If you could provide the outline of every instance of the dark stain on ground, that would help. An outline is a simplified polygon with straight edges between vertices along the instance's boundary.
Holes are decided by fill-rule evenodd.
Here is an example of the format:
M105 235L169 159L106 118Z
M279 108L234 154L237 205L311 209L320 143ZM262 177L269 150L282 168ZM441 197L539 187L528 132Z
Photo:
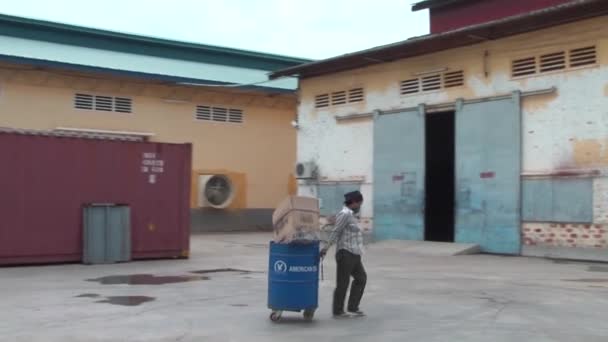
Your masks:
M98 294L88 293L84 293L74 297L79 298L97 298L101 296Z
M608 278L583 278L581 279L563 279L563 281L574 282L596 283L608 283Z
M551 259L552 262L556 264L581 265L579 266L604 266L608 267L608 263L601 261L592 261L590 260L586 261L582 261L566 259Z
M209 280L209 277L188 275L180 276L157 276L149 274L135 274L133 275L123 275L109 276L93 279L87 279L87 281L96 282L105 285L118 285L122 284L133 285L161 285L196 281Z
M603 266L591 265L593 266L589 266L588 269L589 272L608 272L608 266Z
M137 306L147 302L153 301L157 298L145 296L112 296L107 298L104 300L98 301L95 303L104 303L116 305L127 306Z
M255 273L251 271L238 269L230 268L220 268L216 269L208 269L202 270L192 271L189 273L201 274L222 273L238 273L242 275L253 273Z
M229 306L236 307L248 307L248 304L232 304Z

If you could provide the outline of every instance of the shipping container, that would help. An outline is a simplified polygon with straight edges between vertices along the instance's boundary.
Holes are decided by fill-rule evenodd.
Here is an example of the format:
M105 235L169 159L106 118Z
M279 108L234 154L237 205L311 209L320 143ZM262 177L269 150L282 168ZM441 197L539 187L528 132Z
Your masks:
M130 212L130 259L187 257L189 253L190 215L189 211L192 149L190 144L148 143L127 137L71 136L49 132L14 131L0 130L0 265L65 262L77 262L83 259L84 213L89 206L112 204L128 207Z

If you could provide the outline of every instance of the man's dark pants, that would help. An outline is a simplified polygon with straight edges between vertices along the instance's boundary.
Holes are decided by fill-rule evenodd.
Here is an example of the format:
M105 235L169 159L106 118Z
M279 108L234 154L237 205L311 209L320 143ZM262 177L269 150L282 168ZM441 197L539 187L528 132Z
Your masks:
M350 281L351 275L354 279L351 287L348 305L348 311L355 312L359 310L359 306L366 284L367 276L361 260L361 256L357 255L345 250L339 250L336 255L337 269L337 284L334 292L333 307L333 314L339 314L344 312L344 304Z

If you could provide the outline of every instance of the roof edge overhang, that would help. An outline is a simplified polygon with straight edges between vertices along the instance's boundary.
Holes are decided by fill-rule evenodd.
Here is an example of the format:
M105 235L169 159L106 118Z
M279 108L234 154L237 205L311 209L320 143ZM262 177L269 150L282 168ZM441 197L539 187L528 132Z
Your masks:
M295 93L295 90L257 85L243 85L235 88L232 83L214 81L210 80L190 78L125 70L83 65L39 59L5 55L0 54L0 62L4 62L17 64L34 66L37 70L44 71L45 69L72 72L79 72L93 74L104 75L112 77L119 77L143 80L178 86L195 86L203 88L207 85L215 87L228 86L222 89L248 90L274 94L290 94ZM78 75L68 75L72 77Z
M270 74L270 80L288 76L296 76L300 78L308 78L365 67L372 65L429 54L461 47L473 45L489 41L548 28L577 21L608 15L608 0L577 0L531 12L446 32L412 38L404 41L339 56L319 61L283 69Z
M98 49L170 58L178 60L203 61L221 65L240 66L265 70L275 70L279 68L289 67L312 61L308 59L267 53L174 40L79 26L43 20L0 14L0 34L8 36Z
M475 1L477 0L425 0L427 1L423 1L413 4L412 7L412 11L418 11L426 9L431 9L443 7L454 4L458 3Z

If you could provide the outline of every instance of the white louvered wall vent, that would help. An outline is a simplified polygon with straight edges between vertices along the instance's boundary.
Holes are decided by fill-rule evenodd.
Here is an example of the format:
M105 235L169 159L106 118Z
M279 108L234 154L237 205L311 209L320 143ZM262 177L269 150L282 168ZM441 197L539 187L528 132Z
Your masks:
M221 122L230 123L243 123L244 115L243 110L239 109L227 108L221 107L203 106L201 105L196 107L196 111L195 116L196 120L205 121Z
M423 76L406 80L400 82L400 91L401 95L408 95L421 92L425 92L456 87L464 85L464 72L461 70L442 73Z
M319 109L322 108L326 108L332 106L336 106L354 103L364 102L365 98L364 89L362 88L354 88L349 90L336 91L331 93L320 94L315 96L315 108Z
M106 96L94 95L90 94L76 93L74 97L74 108L84 110L102 111L124 113L132 113L132 99L130 98Z
M521 77L576 68L595 65L597 62L597 56L596 45L586 47L544 54L542 55L523 58L512 61L511 70L512 78Z

